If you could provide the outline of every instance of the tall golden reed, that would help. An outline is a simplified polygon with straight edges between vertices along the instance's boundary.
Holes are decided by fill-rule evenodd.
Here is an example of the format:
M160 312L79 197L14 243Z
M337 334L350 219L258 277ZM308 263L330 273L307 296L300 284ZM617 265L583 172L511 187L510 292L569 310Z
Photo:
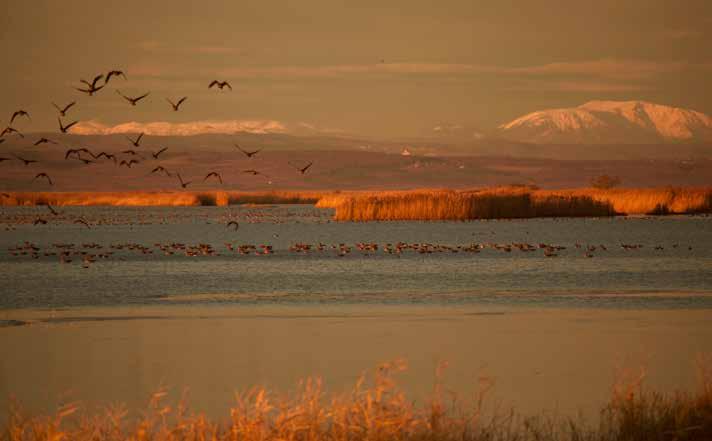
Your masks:
M8 192L6 196L0 197L0 206L30 206L48 203L52 205L63 206L92 206L96 205L129 206L220 206L243 203L270 204L296 203L307 204L315 204L324 193L318 192L301 192L279 191L262 192L212 191L190 192L161 192L137 191L135 192Z
M325 196L316 205L320 207L330 207L336 210L335 219L345 221L400 220L455 220L509 218L603 216L621 214L712 213L712 188L617 189L601 190L588 188L567 190L531 190L519 187L503 187L499 188L476 190L423 190L387 192L359 192Z
M551 416L523 417L512 410L503 412L485 402L493 382L483 378L472 400L461 401L451 393L446 397L438 379L430 399L417 405L396 387L393 374L404 369L404 362L397 361L381 365L369 379L360 378L350 393L327 397L318 378L302 381L294 395L279 396L259 387L236 395L235 402L223 421L212 420L200 413L190 412L184 398L175 407L165 403L165 391L159 391L150 398L147 411L131 415L123 406L114 406L97 413L83 412L78 402L61 406L54 415L27 417L16 404L11 411L10 418L0 432L0 441L236 441L411 441L537 441L541 440L578 441L634 441L667 440L709 441L712 437L712 384L708 370L702 369L700 386L693 391L668 394L650 392L643 388L643 375L634 376L616 384L609 402L601 409L599 421L593 423L582 420Z

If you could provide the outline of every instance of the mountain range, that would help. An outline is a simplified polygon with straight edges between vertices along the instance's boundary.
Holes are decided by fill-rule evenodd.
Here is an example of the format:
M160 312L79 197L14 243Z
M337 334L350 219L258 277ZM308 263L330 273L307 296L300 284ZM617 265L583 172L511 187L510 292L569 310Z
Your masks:
M696 143L705 143L712 142L712 118L701 112L642 101L591 101L577 107L539 110L525 115L499 126L496 131L496 136L515 141L539 144L609 144Z

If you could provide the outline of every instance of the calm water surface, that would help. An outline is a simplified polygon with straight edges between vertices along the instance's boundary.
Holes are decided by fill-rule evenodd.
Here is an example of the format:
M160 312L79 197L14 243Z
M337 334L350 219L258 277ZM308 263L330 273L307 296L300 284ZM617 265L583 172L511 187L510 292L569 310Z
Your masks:
M538 219L503 221L343 223L330 222L331 211L305 206L276 206L264 208L236 207L125 208L117 207L62 207L60 218L53 218L44 207L0 208L0 271L4 278L0 309L44 309L101 306L202 304L209 305L237 304L242 305L273 304L285 305L332 304L483 304L625 308L711 307L712 298L712 217L663 217L586 219ZM454 246L481 244L543 243L565 247L554 257L545 257L542 249L531 252L485 248L478 253L464 252L419 253L410 249L398 255L383 253L384 244L400 242ZM75 244L75 250L97 254L108 251L115 253L84 268L78 256L69 264L60 264L57 256L44 256L44 252L57 252L53 244ZM216 255L186 256L182 250L166 256L155 244L211 244ZM227 242L236 247L241 244L272 245L273 255L242 254L226 249ZM39 248L37 260L18 250L26 240ZM137 250L109 248L121 244L138 244L154 251L150 255ZM379 243L379 251L359 251L354 245L359 242ZM352 247L352 251L341 258L331 246L341 244ZM309 252L289 251L296 242L312 244ZM239 231L228 230L224 225L229 218L240 221ZM71 221L80 216L93 224L91 230ZM51 221L46 225L31 225L38 216ZM643 245L636 249L623 249L621 245ZM326 244L324 252L315 250L318 243ZM588 256L585 251L590 246L597 247Z

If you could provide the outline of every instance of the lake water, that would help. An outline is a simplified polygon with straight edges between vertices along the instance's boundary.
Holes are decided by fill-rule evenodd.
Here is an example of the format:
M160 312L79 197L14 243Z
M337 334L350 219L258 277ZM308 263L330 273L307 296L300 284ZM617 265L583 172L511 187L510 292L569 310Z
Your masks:
M501 400L524 409L594 410L607 396L616 364L650 364L653 384L667 389L692 386L694 356L709 351L712 338L712 217L698 216L583 219L537 219L501 221L332 223L332 212L308 206L155 208L115 207L60 207L56 217L44 207L0 207L0 353L0 396L16 395L32 409L47 409L67 395L83 400L140 403L160 384L192 388L196 407L218 414L229 405L232 390L262 383L283 391L305 376L322 375L335 390L351 384L362 370L396 357L407 358L411 366L403 385L419 398L427 394L438 361L450 360L452 386L466 394L483 371L498 379ZM237 230L225 226L230 219L240 222ZM514 244L532 244L532 251L523 251ZM554 256L546 257L544 245L554 247ZM32 225L38 217L48 221L47 225ZM92 228L73 221L84 218Z

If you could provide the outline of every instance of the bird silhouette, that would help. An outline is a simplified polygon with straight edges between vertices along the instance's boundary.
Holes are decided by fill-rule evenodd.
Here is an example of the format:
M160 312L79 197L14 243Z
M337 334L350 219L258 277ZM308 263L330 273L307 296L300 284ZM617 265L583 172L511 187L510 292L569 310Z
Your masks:
M12 124L14 121L16 117L23 116L27 117L30 121L31 119L31 118L28 112L24 110L18 110L14 112L10 120L10 124Z
M151 152L151 154L154 159L158 159L159 155L160 155L168 149L169 148L165 147L161 149L154 153L155 152Z
M149 173L151 174L161 172L165 173L167 177L171 177L173 176L168 170L161 166L157 166Z
M183 181L181 176L180 173L176 173L177 177L179 180L181 186L184 190L189 184L191 184L192 181L183 182L185 181Z
M234 226L235 231L237 231L239 229L239 225L237 221L229 221L226 226L226 228L231 228L229 227Z
M28 166L30 164L39 162L36 160L29 160L13 154L14 157L15 155L15 158L23 162L25 166Z
M65 126L62 122L60 118L60 117L57 118L59 125L60 131L65 134L69 132L67 131L76 124L79 122L77 121L75 121Z
M45 219L41 218L38 217L33 223L34 226L39 225L37 224L45 225L48 223Z
M16 134L22 138L24 138L24 135L20 132L14 128L10 126L8 126L0 133L0 137L4 136L6 134Z
M58 143L54 141L44 137L42 137L32 145L36 146L46 143L56 144Z
M93 88L97 86L98 81L99 81L105 76L102 74L100 74L96 76L95 77L91 83L83 79L82 79L79 81L87 85L88 87Z
M232 89L231 85L226 81L222 81L214 80L208 86L209 89L215 86L216 86L221 90L222 90L227 86L231 91Z
M130 168L135 164L139 164L140 162L136 160L132 159L128 161L124 160L122 160L119 164L119 166L125 165L126 167Z
M126 137L135 147L139 147L140 146L140 142L142 138L144 135L144 133L142 131L135 140L127 136Z
M108 84L112 76L120 76L124 78L124 80L128 80L124 72L120 70L113 70L109 72L108 71L104 84Z
M300 167L290 162L288 163L302 174L305 174L308 169L313 165L313 162L309 162L306 166L302 167Z
M62 117L65 117L68 110L76 104L76 101L73 101L65 106L64 108L60 108L58 105L53 102L52 103L53 105L58 111Z
M86 226L87 228L91 228L91 226L86 220L82 218L79 218L74 221L75 224L82 224Z
M96 159L98 157L91 152L91 151L86 148L80 148L78 149L68 149L65 154L65 160L69 158L70 155L76 155L77 159L79 159L80 155L80 153L86 153L92 157Z
M39 173L33 178L33 181L39 178L45 178L49 184L49 185L53 185L53 183L51 179L47 173L43 172Z
M216 177L220 183L221 184L223 184L223 181L221 175L218 173L213 171L213 172L208 173L205 177L203 181L205 182L208 178L212 177Z
M41 205L45 205L48 208L52 215L57 216L60 214L60 213L55 210L49 203L45 203Z
M244 170L241 172L248 174L252 174L253 176L262 175L267 177L267 175L257 170L253 169L246 169L248 170Z
M88 87L86 89L76 88L75 89L81 92L86 93L90 96L93 96L97 92L105 87L106 84L100 86L96 86L98 81L103 78L103 74L99 74L101 75L97 75L91 83L83 79L79 81L83 83Z
M171 99L167 98L166 99L170 104L172 107L174 111L178 111L180 106L187 98L188 97L181 97L175 104Z
M260 149L252 151L247 151L243 149L236 143L235 142L234 146L249 158L251 158L262 150L263 149Z
M97 159L104 157L107 159L112 159L115 165L117 163L117 159L115 155L107 153L102 151L103 152L98 153L95 157Z
M140 96L134 98L126 96L127 95L122 94L120 90L117 89L116 92L126 100L133 106L136 106L138 102L146 97L151 93L149 92L148 92Z

